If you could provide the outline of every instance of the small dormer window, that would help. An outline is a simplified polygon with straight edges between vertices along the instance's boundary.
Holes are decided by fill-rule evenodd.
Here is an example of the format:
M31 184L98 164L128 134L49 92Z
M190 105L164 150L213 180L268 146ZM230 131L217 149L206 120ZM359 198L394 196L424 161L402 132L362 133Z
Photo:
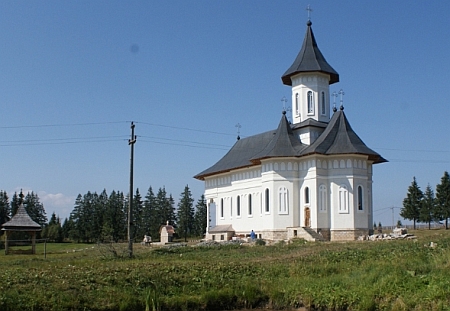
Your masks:
M296 115L299 115L299 111L298 98L298 93L296 93L295 98L295 111Z
M307 94L307 100L308 114L310 114L314 113L314 106L313 99L313 95L312 91L308 91Z
M325 97L325 92L321 92L321 114L324 115L326 114L326 110Z

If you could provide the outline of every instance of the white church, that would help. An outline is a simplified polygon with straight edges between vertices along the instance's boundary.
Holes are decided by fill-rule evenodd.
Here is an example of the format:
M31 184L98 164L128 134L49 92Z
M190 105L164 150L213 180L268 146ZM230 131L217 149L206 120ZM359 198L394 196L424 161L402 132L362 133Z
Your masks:
M230 150L217 163L193 177L205 182L205 196L208 206L207 240L227 240L234 236L248 236L253 229L258 238L270 240L284 240L299 237L308 240L355 240L358 236L369 234L373 227L372 185L373 165L387 161L382 156L365 145L351 127L341 102L339 109L330 105L330 85L339 82L339 75L327 62L318 47L311 27L312 23L308 20L306 33L301 49L293 63L281 78L283 84L290 86L292 91L292 123L288 122L285 110L276 129L238 140Z

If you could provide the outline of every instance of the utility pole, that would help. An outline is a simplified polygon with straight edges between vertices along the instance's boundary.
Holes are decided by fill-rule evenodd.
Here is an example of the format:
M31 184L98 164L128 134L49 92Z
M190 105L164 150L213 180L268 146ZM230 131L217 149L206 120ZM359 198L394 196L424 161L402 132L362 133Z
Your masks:
M134 134L134 130L135 126L133 122L131 122L131 139L129 139L128 143L131 147L130 168L130 188L129 195L128 218L128 222L127 226L128 236L128 247L129 257L132 258L133 254L133 223L132 219L133 215L132 211L133 201L133 169L134 163L133 165L134 157L134 145L136 141L136 137Z

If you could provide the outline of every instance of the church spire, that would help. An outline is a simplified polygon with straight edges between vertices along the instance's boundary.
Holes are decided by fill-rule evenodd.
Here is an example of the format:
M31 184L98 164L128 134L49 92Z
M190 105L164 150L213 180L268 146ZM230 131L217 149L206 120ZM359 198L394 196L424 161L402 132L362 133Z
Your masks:
M330 85L339 81L339 75L328 63L319 49L311 27L312 23L308 18L307 25L307 29L301 49L295 60L288 70L283 74L282 78L283 84L292 86L292 82L291 77L301 73L305 73L320 72L329 75L329 83Z

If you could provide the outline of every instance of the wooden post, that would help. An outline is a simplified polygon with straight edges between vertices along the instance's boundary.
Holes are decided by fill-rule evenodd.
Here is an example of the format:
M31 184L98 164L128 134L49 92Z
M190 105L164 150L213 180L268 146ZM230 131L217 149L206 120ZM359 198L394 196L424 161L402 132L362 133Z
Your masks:
M8 235L9 231L5 231L5 255L8 255L9 247L8 242L9 244L8 239Z
M32 233L32 254L35 254L36 252L35 241L36 243L35 239L36 241L36 233L34 230Z

